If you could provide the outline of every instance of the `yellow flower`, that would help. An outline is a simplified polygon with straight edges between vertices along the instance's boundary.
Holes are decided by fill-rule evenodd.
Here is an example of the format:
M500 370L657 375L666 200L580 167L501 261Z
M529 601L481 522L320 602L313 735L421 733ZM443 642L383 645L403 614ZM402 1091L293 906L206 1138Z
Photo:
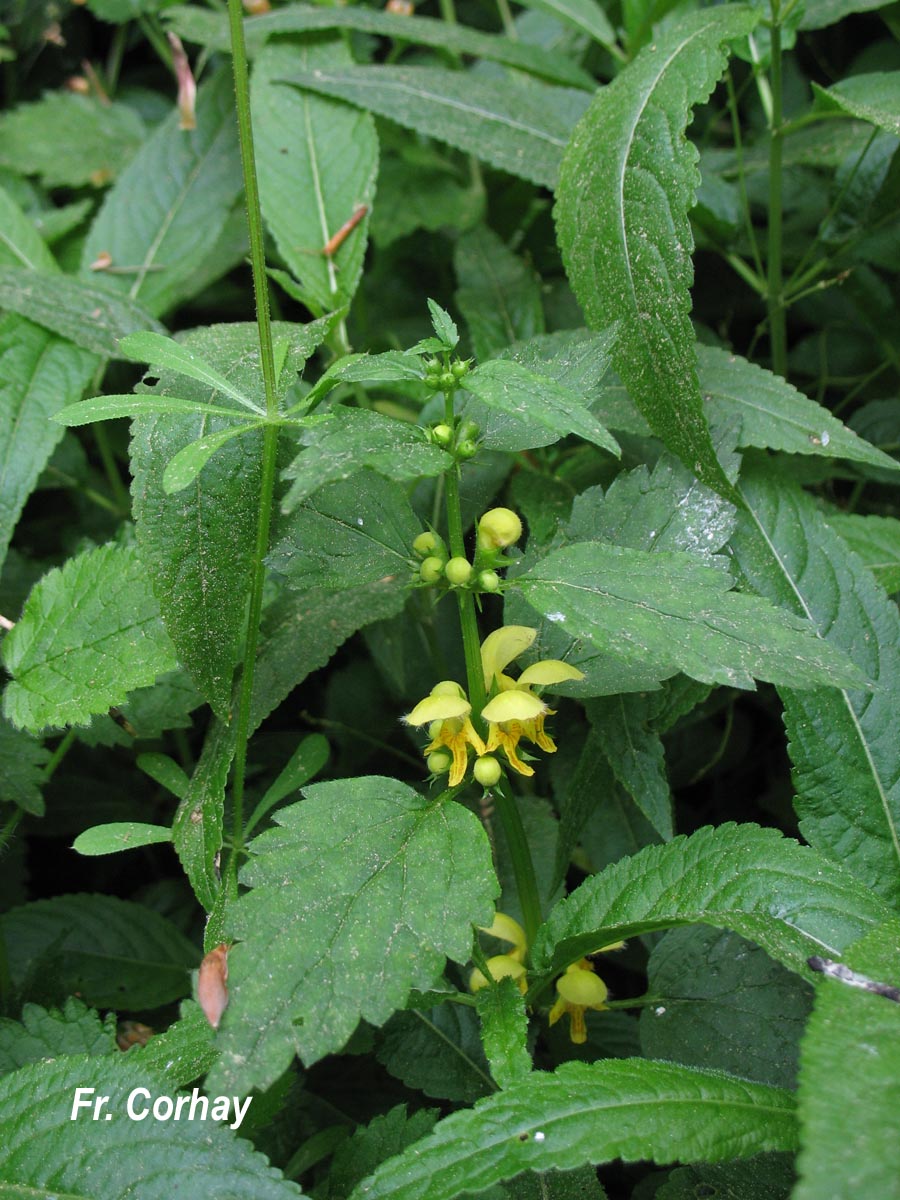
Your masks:
M608 989L601 979L593 973L593 968L587 958L568 966L566 973L555 983L558 997L549 1014L549 1022L552 1027L566 1012L570 1018L570 1039L575 1044L583 1044L587 1038L585 1015L587 1009L599 1011L606 1007L605 1002L608 995Z
M555 752L556 746L544 729L545 718L554 712L531 690L533 686L543 687L585 677L578 669L560 660L542 660L529 667L515 680L504 673L506 667L533 644L538 631L528 627L504 626L490 634L480 646L485 688L488 693L498 692L482 711L482 718L489 723L487 751L502 748L511 767L522 775L533 775L533 769L519 758L517 748L523 736L549 754Z
M521 925L507 914L496 911L491 927L479 927L481 931L499 940L508 942L515 948L510 952L510 956L520 962L524 961L527 948L527 942L525 932Z
M509 953L493 956L487 960L488 973L495 982L506 977L512 977L523 994L527 991L526 969L523 964L527 949L526 935L520 924L506 914L498 911L495 915L491 927L479 927L481 931L497 939L511 944L513 948ZM488 985L489 980L479 968L472 970L469 980L470 990L474 992Z
M485 745L470 720L471 706L461 687L453 681L441 681L432 690L428 697L419 702L402 720L413 726L429 725L430 742L425 751L426 757L441 748L446 748L452 756L449 778L450 787L462 782L468 768L468 747L472 747L478 757L486 753Z

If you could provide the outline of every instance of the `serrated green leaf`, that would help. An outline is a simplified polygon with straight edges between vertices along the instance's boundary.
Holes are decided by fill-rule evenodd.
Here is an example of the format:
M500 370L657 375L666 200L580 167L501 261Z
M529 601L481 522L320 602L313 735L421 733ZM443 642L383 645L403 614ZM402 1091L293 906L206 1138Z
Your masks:
M118 357L118 342L121 337L141 329L162 329L149 313L126 297L119 297L93 284L65 276L57 272L27 271L23 269L0 267L0 306L18 314L93 353L109 358Z
M99 396L70 405L53 415L53 420L68 427L76 427L97 421L127 417L135 418L146 415L163 413L190 414L196 413L229 417L232 421L242 416L235 411L198 401L183 399L173 396L160 396L124 394Z
M382 154L378 177L378 201L374 207L370 228L373 241L378 248L385 248L419 229L437 231L448 227L464 231L469 228L483 215L484 193L476 181L464 182L461 172L453 169L449 163L422 164L416 160L414 145L404 154ZM372 12L361 8L347 9L315 10L319 12ZM415 171L415 188L410 188L410 169Z
M507 78L499 80L437 67L396 67L376 65L294 71L282 81L300 88L340 99L473 154L500 169L543 186L554 187L565 145L572 129L586 107L588 93Z
M267 559L268 563L298 590L316 586L339 590L374 582L389 577L398 577L405 585L411 576L412 542L422 530L402 487L370 471L362 471L343 482L329 485L305 501L279 524L277 539Z
M800 1181L792 1195L798 1200L818 1200L823 1196L889 1196L896 1190L900 1169L900 1148L894 1120L900 1098L900 1005L885 998L826 977L817 984L815 1006L801 1049L798 1113L802 1122L802 1143L797 1165ZM896 986L900 980L900 923L895 919L846 950L846 965L871 980Z
M160 677L151 687L137 689L121 704L116 707L116 716L124 718L124 725L109 714L95 714L87 730L80 730L78 734L79 741L88 746L123 746L134 747L136 740L146 741L161 737L168 730L189 729L192 723L191 714L203 704L203 698L191 682L187 672L179 668Z
M452 351L458 343L459 339L458 328L448 313L432 299L428 297L427 302L433 329L438 340L447 351Z
M233 420L197 413L190 415L163 415L138 418L132 426L132 489L139 547L150 572L164 620L183 664L218 716L229 719L232 679L245 629L245 600L249 592L260 485L262 432L256 430L227 441L211 458L190 488L168 495L164 485L166 468L177 453L198 440L233 428ZM250 395L259 384L258 338L255 325L237 324L194 330L184 339L187 348L218 364L234 387ZM206 405L219 392L163 369L152 396L165 396L171 392Z
M199 87L196 106L197 126L193 131L181 130L176 109L154 131L111 189L89 231L82 254L82 273L87 274L100 253L110 254L114 269L126 272L103 277L109 288L137 301L156 316L193 295L208 279L202 278L241 190L241 171L230 72L221 72ZM215 267L225 270L229 263L220 261Z
M332 256L325 256L321 251L361 205L372 207L378 159L378 142L372 115L283 85L283 77L300 72L316 74L342 70L352 61L349 50L340 37L328 39L308 39L299 44L279 44L266 47L254 64L251 94L256 120L255 143L263 214L281 256L300 285L301 298L316 316L348 305L360 280L367 241L368 216L364 216Z
M359 7L324 9L296 2L245 22L248 53L258 53L263 40L279 33L304 33L338 29L351 29L414 44L434 46L444 50L500 62L554 82L592 89L593 79L562 53L426 16L409 16ZM176 6L166 12L166 21L185 39L226 52L231 50L227 20L223 16L184 6Z
M823 28L836 23L850 14L867 11L884 7L884 0L816 0L805 5L800 18L800 28L805 30Z
M666 774L664 748L658 733L649 726L644 698L639 695L621 695L590 700L586 706L586 713L605 757L616 779L664 842L673 837L672 799Z
M590 1064L567 1063L552 1073L534 1073L527 1081L479 1102L473 1109L451 1115L436 1126L433 1134L382 1166L352 1193L351 1200L449 1200L463 1191L477 1191L527 1170L563 1169L617 1158L666 1162L683 1160L715 1161L773 1149L793 1149L797 1138L793 1098L782 1090L671 1064L634 1059Z
M606 328L612 320L620 323L612 360L633 398L659 438L706 484L725 495L734 495L712 447L697 379L689 290L693 273L690 255L693 242L688 216L699 180L696 149L683 137L690 109L709 95L724 67L723 42L751 31L761 14L734 4L690 13L648 47L608 86L601 89L572 137L561 171L556 212L559 239L569 279L592 328Z
M0 1073L7 1073L27 1064L69 1055L86 1054L90 1057L117 1053L115 1038L115 1021L109 1017L103 1022L97 1013L75 997L68 997L61 1009L48 1009L35 1004L24 1004L20 1021L0 1019Z
M445 956L465 962L471 947L471 923L486 924L490 920L496 891L487 838L477 818L452 802L434 803L394 780L373 777L310 785L302 802L277 811L278 826L255 838L241 880L251 890L228 911L231 933L239 940L229 956L230 1003L219 1033L221 1057L208 1082L214 1088L228 1079L244 1092L276 1079L296 1052L307 1064L344 1045L360 1018L379 1026L405 1002L411 988L427 988L443 967ZM284 877L295 882L285 889Z
M191 350L189 346L152 332L139 332L121 339L119 345L120 353L132 361L149 364L155 371L161 368L192 379L204 385L213 392L221 391L243 406L262 415L265 410L232 384L230 380L202 357Z
M836 531L872 572L880 586L890 594L900 591L900 522L897 518L874 515L864 515L829 511L826 515L827 524Z
M45 809L41 788L44 781L44 768L51 755L40 742L28 734L11 726L6 720L0 717L0 798L5 802L15 804L32 815L43 816Z
M327 739L319 734L312 734L304 738L298 745L288 762L264 794L245 827L244 834L245 838L274 806L298 790L318 773L328 760L330 749Z
M200 759L177 811L172 825L172 840L177 854L199 903L209 912L213 912L221 891L217 860L223 841L225 790L235 750L235 723L228 724L216 719L208 730Z
M641 1047L646 1056L725 1071L729 1074L787 1088L795 1087L800 1038L811 1009L812 993L809 985L772 960L760 948L727 931L699 926L669 931L655 946L649 959L647 990L655 1002L640 1013Z
M18 106L0 117L0 165L25 175L38 175L46 187L99 187L111 182L135 154L144 137L144 122L130 105L101 100L95 96L80 95L62 90L46 93L41 100Z
M756 597L731 591L732 579L722 570L705 564L695 556L677 552L650 553L602 543L583 543L553 551L516 580L528 603L574 638L580 638L662 680L681 671L700 681L753 689L755 677L796 687L865 685L865 678L844 653L820 640L813 625Z
M654 1194L654 1200L697 1200L705 1195L721 1200L789 1200L795 1179L793 1168L793 1156L783 1153L756 1156L752 1159L723 1164L703 1164L678 1168L670 1173L668 1180Z
M815 107L827 111L839 111L868 122L896 136L900 136L900 72L874 72L853 75L826 89L813 83Z
M199 962L200 953L169 920L141 904L104 895L81 893L23 904L0 917L0 932L5 938L11 979L17 987L25 983L36 966L41 966L42 990L62 997L75 993L92 1006L132 1010L153 1009L187 995L190 987L189 970Z
M473 1009L452 1003L444 1003L429 1009L416 1008L395 1014L387 1024L377 1042L376 1055L380 1064L406 1087L420 1091L430 1098L469 1103L489 1093L493 1087L481 1040L478 1020Z
M736 445L743 447L752 446L826 458L842 458L895 470L900 464L855 434L821 405L809 399L781 377L720 348L697 345L700 384L704 395L706 411L712 420L727 420L737 415L739 419Z
M701 923L731 930L761 946L770 956L792 970L806 973L806 959L812 952L840 956L844 947L885 918L885 903L843 869L774 830L746 824L704 828L687 837L680 835L664 846L650 846L585 881L553 911L538 934L531 953L535 970L549 976L600 946L656 929Z
M206 1074L216 1059L215 1034L200 1006L194 1000L185 1000L181 1006L179 1019L163 1032L150 1038L146 1044L135 1047L129 1051L130 1059L142 1067L165 1077L172 1087L180 1088Z
M374 1170L377 1165L417 1142L431 1131L438 1113L433 1109L420 1109L407 1117L406 1105L397 1105L387 1113L372 1120L368 1126L356 1129L351 1137L336 1151L329 1180L334 1195L347 1197L358 1183Z
M464 377L460 385L488 407L545 425L561 437L575 434L617 456L621 453L618 443L609 432L586 408L580 398L553 380L535 373L509 359L495 359L481 365Z
M341 483L359 477L360 468L365 467L398 483L441 474L448 469L452 461L445 451L429 443L423 428L369 410L341 407L332 410L329 420L311 428L304 435L305 447L282 474L293 482L282 503L282 511L288 513L326 484Z
M33 222L22 210L5 188L0 185L0 265L18 267L34 270L51 272L57 269L55 260Z
M163 491L168 495L174 494L188 487L196 478L216 452L233 439L253 430L262 428L262 422L250 422L203 437L179 450L167 464L163 473L162 482Z
M513 253L498 235L486 225L480 225L459 237L454 250L454 266L458 284L456 302L465 319L476 358L482 363L514 342L525 341L543 333L545 326L539 279L520 257Z
M17 626L5 637L2 650L4 664L13 677L4 694L4 713L15 725L33 730L87 723L89 717L124 701L129 691L153 682L160 675L177 666L174 651L159 618L145 569L134 548L107 545L81 554L44 576L31 592Z
M168 842L172 840L171 828L138 822L120 822L91 827L77 837L72 847L77 853L88 856L100 856L149 845Z
M895 900L900 896L900 748L896 734L896 716L900 702L900 618L896 608L806 495L788 479L762 466L748 472L741 485L747 507L733 542L737 564L754 590L790 605L816 623L825 642L843 650L878 687L873 691L828 689L802 693L781 689L796 795L794 800L804 837L825 854L847 865L876 892Z
M528 1024L523 997L516 983L510 978L503 978L494 986L483 987L476 995L477 1009L481 1024L484 1050L489 1062L492 1076L500 1088L507 1088L523 1082L531 1075L532 1063L526 1045Z
M148 1187L171 1200L196 1200L199 1187L205 1195L227 1196L236 1200L292 1200L302 1195L298 1186L283 1179L245 1140L207 1118L173 1120L162 1132L156 1118L132 1119L127 1112L128 1098L138 1089L148 1089L148 1098L138 1091L135 1111L149 1110L157 1096L172 1096L172 1087L165 1075L148 1069L132 1054L93 1059L77 1056L63 1058L54 1063L28 1066L0 1080L0 1103L4 1116L4 1137L0 1150L0 1171L8 1197L58 1197L63 1200L89 1196L94 1200L114 1200L128 1194L148 1194ZM92 1109L81 1110L80 1120L71 1118L76 1088L92 1087L91 1103L98 1096L109 1096L105 1111L112 1119L92 1121ZM233 1106L229 1104L229 1120L235 1120Z

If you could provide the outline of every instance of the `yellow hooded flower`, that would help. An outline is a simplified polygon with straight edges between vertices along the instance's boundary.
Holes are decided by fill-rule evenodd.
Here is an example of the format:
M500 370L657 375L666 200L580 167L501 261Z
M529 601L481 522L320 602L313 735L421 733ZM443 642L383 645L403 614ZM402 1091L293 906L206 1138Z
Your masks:
M443 747L449 751L452 757L449 779L450 787L462 782L468 768L468 746L472 747L478 757L486 753L485 745L470 720L471 706L462 688L454 681L441 681L432 690L430 694L416 705L403 719L408 724L415 726L429 725L430 742L425 751L426 756Z
M514 948L506 954L496 955L487 960L488 973L495 982L506 977L512 977L523 994L527 991L526 969L523 964L527 949L526 935L520 924L508 915L497 911L490 927L479 927L482 931L493 937L511 944ZM469 989L474 992L488 985L489 980L480 969L474 968L469 979Z
M604 1010L609 989L595 973L588 959L582 959L568 967L566 973L555 983L558 997L549 1014L549 1022L551 1026L568 1012L570 1019L570 1039L575 1044L583 1044L587 1039L585 1013L587 1009Z

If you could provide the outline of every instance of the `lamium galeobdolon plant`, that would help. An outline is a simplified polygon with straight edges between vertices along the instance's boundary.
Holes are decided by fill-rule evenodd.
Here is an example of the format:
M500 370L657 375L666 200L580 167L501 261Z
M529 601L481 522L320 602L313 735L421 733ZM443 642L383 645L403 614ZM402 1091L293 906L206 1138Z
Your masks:
M10 868L0 885L0 1194L288 1200L303 1186L321 1200L604 1199L597 1166L642 1162L604 1176L612 1196L761 1195L799 1200L892 1194L900 1169L896 1133L900 887L898 530L894 458L858 434L896 443L896 289L881 274L897 254L897 46L883 44L789 118L783 46L862 4L703 4L593 3L516 13L441 3L442 25L396 6L281 4L244 22L242 6L88 0L67 15L75 47L100 19L113 25L105 68L76 93L24 102L0 133L0 326L1 535L22 530L0 585L5 686L0 755ZM83 189L104 183L68 154L30 158L59 104L131 156L99 206ZM51 838L70 838L91 869L74 895L29 888ZM157 57L172 111L116 82L133 44ZM702 298L710 260L750 288L730 308ZM76 516L47 522L40 505L62 480ZM53 29L22 61L46 66L64 33ZM257 321L231 320L247 289L248 249ZM703 239L695 323L690 316L694 234ZM865 331L835 363L828 356L861 314ZM856 433L795 384L852 413ZM822 73L840 47L814 40ZM684 135L696 107L700 151Z

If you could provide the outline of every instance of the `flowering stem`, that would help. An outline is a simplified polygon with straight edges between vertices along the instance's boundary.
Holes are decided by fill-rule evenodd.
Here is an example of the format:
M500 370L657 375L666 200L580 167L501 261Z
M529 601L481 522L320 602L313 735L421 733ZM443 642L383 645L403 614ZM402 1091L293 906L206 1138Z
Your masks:
M532 945L543 920L539 894L531 853L514 794L507 778L503 777L495 788L496 810L500 818L510 855L523 917L523 925L528 945Z
M787 366L786 339L786 322L784 304L782 265L782 166L783 134L781 29L778 0L772 0L771 45L771 75L772 109L770 132L769 178L768 288L768 304L772 369L776 374L785 375Z

